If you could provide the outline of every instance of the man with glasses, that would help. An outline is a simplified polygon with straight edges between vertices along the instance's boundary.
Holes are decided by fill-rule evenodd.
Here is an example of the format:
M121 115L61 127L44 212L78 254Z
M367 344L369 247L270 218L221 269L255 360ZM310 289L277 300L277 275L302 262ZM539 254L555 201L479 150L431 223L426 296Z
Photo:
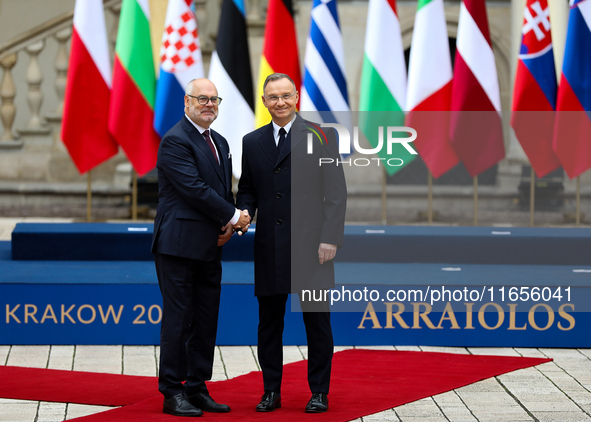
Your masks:
M211 123L216 119L221 101L214 84L205 78L189 81L184 96L185 116L162 137L158 155L159 203L155 220L152 246L159 284L163 299L159 379L159 390L164 396L163 412L178 416L202 416L202 411L229 412L231 407L214 402L204 382L211 379L217 329L221 284L221 265L222 245L230 239L234 228L246 230L250 221L249 214L235 209L232 191L232 163L228 143L220 134L210 129Z
M257 212L257 225L255 235L255 294L259 303L258 356L263 375L264 391L261 401L255 408L260 412L269 412L281 407L282 359L282 339L287 298L290 293L298 293L308 342L308 382L312 396L305 408L305 412L316 413L327 411L333 347L329 302L325 301L307 302L303 290L314 290L317 297L334 286L334 259L337 247L343 244L346 203L346 187L342 166L329 165L319 166L319 158L340 159L334 130L324 130L325 140L309 145L307 140L315 125L302 119L295 111L299 96L293 81L287 74L276 73L265 78L262 101L272 117L272 122L244 136L243 141L242 171L237 198L238 206L247 210L253 217Z

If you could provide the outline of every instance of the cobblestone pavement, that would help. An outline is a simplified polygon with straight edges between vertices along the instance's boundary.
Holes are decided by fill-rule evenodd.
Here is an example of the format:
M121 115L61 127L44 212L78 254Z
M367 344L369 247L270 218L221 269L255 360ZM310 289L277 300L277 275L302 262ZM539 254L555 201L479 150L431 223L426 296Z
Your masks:
M591 421L591 349L460 348L444 347L390 346L377 346L368 348L392 350L438 351L452 353L463 353L554 358L553 362L516 371L482 381L451 391L361 418L355 422L406 421L436 422L443 421L459 422L470 421L539 421L574 422ZM5 365L137 375L156 376L160 348L152 346L0 346L0 365ZM107 407L4 399L0 398L0 422L49 422L66 420L107 410ZM255 346L221 346L217 349L213 380L225 380L259 369ZM0 218L0 240L10 240L10 234L18 221L51 221L68 222L72 219ZM307 358L306 346L291 346L284 349L284 364ZM353 347L336 347L335 351L348 349Z
M552 357L554 361L481 381L461 388L361 418L356 422L401 421L453 421L543 421L572 422L591 421L591 349L467 348L399 346L366 347L384 350L406 350L536 357ZM99 372L134 375L156 376L159 356L159 347L150 346L16 346L0 346L0 363L4 365ZM107 410L108 407L4 399L0 399L0 422L49 422L66 420ZM219 346L216 350L213 374L213 380L224 380L259 370L255 346ZM289 363L307 358L306 346L285 346L284 362ZM348 349L352 347L337 347L336 351Z

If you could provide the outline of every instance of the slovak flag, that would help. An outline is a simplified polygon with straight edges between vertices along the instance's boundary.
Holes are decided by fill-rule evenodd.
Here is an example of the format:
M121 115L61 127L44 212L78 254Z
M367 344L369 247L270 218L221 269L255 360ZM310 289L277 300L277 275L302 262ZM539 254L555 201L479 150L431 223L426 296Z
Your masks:
M190 7L191 0L169 0L167 10L160 54L160 71L156 91L154 125L155 130L161 137L175 124L179 121L184 114L184 91L187 84L193 79L204 77L203 64L196 17Z
M524 12L524 20L522 30L522 37L514 89L511 123L517 137L538 177L542 177L561 166L552 148L552 142L554 127L554 112L556 108L557 83L554 62L549 14L549 8L547 0L527 0Z
M557 98L557 109L553 145L554 150L564 169L571 179L576 177L591 167L591 86L590 82L591 68L591 0L571 0L563 68Z

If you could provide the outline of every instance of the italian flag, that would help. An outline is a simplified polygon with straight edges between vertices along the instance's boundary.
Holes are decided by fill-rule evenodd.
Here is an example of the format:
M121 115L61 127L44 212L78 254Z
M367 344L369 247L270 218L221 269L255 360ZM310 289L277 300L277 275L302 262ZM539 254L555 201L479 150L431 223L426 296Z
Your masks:
M116 45L113 78L113 84L110 107L109 130L123 149L134 168L140 176L145 174L155 167L160 139L153 127L156 79L151 45L149 21L149 9L148 0L123 0L122 4Z
M418 135L414 145L425 163L435 178L440 176L458 164L459 159L449 142L449 112L451 105L451 90L453 77L446 25L443 0L419 0L415 21L410 55L407 100L407 113L406 125L415 129Z
M61 137L74 163L81 174L85 173L119 152L118 147L108 130L109 107L111 92L111 70L102 0L77 0L75 6L68 77L65 94Z
M401 144L393 144L392 153L388 154L386 143L388 126L404 126L405 117L403 109L406 103L406 74L405 61L399 21L397 14L395 0L370 0L368 14L360 94L359 119L360 127L379 157L390 161L390 165L383 166L391 176L413 160L416 156ZM382 127L383 144L379 148L380 127Z
M301 81L301 76L296 35L293 14L292 0L269 0L264 38L263 53L261 58L257 91L257 100L255 104L255 127L260 127L271 122L271 117L261 100L264 82L267 76L273 73L284 73L290 76L295 83L296 90L300 91Z

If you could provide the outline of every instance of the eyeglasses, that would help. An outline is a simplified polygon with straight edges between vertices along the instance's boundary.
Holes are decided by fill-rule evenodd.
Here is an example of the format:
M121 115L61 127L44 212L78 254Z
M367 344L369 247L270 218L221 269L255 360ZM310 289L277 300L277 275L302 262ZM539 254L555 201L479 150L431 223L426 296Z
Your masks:
M196 98L199 104L201 105L205 105L210 101L211 101L213 105L218 106L221 104L223 98L215 96L211 97L203 96L194 96L189 94L185 94L188 96L194 98Z
M268 102L274 103L281 99L285 102L294 96L297 92L297 91L291 94L286 94L279 96L265 96Z

